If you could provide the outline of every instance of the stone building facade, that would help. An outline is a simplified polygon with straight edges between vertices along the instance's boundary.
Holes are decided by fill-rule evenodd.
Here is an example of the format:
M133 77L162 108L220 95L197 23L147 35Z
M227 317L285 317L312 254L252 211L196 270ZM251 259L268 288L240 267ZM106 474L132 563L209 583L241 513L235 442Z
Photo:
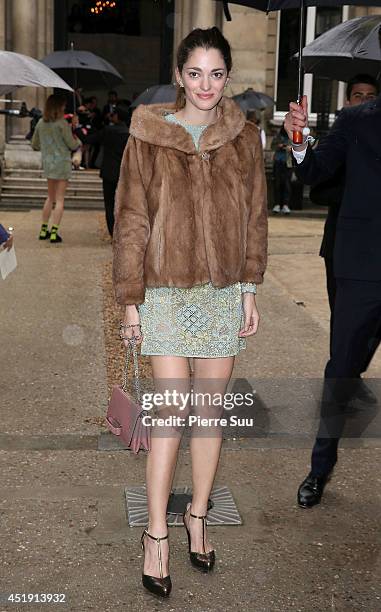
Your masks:
M264 91L275 98L280 94L279 85L280 37L282 33L280 12L267 14L235 4L229 4L232 20L228 23L223 15L222 2L211 0L172 0L174 14L170 26L173 30L170 43L172 48L176 49L178 43L192 28L218 25L230 41L233 51L233 70L227 95L232 95L243 91L248 87ZM57 10L57 0L0 0L0 39L2 48L40 58L57 48L57 33L59 29ZM26 133L29 123L27 119L11 119L0 115L0 149L4 150L4 144L14 136ZM29 108L36 106L41 108L48 93L45 89L20 89L13 93L14 100L24 100ZM344 7L343 11L335 17L340 21L357 16L381 12L381 8ZM127 94L134 93L152 83L153 75L149 76L151 82L138 81L138 71L148 79L149 70L142 65L135 65L135 81L128 79L129 86L134 87ZM316 8L308 9L307 30L307 40L313 39L317 19ZM276 124L280 124L285 108L276 107L266 117ZM97 39L99 43L98 53L102 56L102 49L106 47L104 40L92 37L93 50L97 51ZM339 86L337 96L333 102L339 107L343 102L343 86ZM305 75L305 88L308 93L312 93L311 76ZM164 4L170 0L150 0ZM294 86L292 79L290 96ZM0 101L2 109L5 103ZM173 65L174 52L171 59ZM82 0L88 3L92 0Z

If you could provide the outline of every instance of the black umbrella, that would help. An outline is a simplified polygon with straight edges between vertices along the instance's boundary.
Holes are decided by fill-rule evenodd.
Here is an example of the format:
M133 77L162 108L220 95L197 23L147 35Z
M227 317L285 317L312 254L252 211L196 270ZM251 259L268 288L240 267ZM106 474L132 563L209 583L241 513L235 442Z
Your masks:
M258 110L262 111L269 107L273 106L275 104L274 99L267 95L261 92L255 92L252 88L248 88L242 93L236 95L232 97L240 107L243 111L254 110Z
M124 79L117 70L107 61L91 52L75 50L72 42L70 50L64 51L57 51L48 55L41 61L52 69L74 88L80 87L92 90L112 88L121 83Z
M297 102L301 104L302 96L302 78L303 74L302 63L303 36L304 32L304 8L310 6L317 6L336 7L346 5L377 6L381 6L381 0L232 0L232 3L250 7L267 12L272 11L295 8L300 8L300 29L299 50L298 57L299 61L298 78L298 89ZM293 141L296 144L303 142L303 136L301 132L294 132ZM225 14L227 20L231 20L228 4L228 0L222 0Z
M164 85L158 85L152 86L148 88L143 92L132 102L131 106L136 107L141 104L167 103L176 101L176 95L177 95L175 86L169 84Z
M381 73L381 56L380 39L381 15L373 15L352 19L344 22L325 32L303 49L303 66L305 71L314 74L336 80L347 81L357 74L368 74L379 80Z

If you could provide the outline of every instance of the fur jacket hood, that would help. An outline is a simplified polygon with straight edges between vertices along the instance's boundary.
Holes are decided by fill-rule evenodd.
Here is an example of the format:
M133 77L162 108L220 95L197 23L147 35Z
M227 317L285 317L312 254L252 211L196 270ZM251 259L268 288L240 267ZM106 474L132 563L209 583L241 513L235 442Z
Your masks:
M189 287L210 282L218 288L240 281L262 283L267 259L267 213L266 186L260 133L255 125L247 121L235 101L223 97L218 105L219 119L204 130L196 148L192 136L183 126L166 120L164 115L175 112L175 104L140 105L133 113L129 140L123 156L116 198L115 212L113 277L117 301L121 304L141 304L144 300L145 287L171 286L176 287Z
M143 105L139 106L133 114L130 129L131 134L140 140L155 146L173 148L187 154L193 155L205 151L214 150L235 139L244 128L246 123L245 117L237 104L229 98L222 98L219 105L222 112L220 119L215 123L209 126L200 139L199 150L196 150L192 137L182 126L167 121L164 115L175 112L175 104L167 104L163 109L163 104Z

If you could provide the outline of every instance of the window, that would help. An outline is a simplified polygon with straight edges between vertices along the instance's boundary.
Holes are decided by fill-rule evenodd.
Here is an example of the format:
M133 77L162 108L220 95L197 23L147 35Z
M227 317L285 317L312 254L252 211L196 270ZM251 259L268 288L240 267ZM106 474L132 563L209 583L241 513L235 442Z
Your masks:
M338 107L338 81L335 81L314 75L312 83L311 113L317 113L327 111L334 114ZM314 40L323 33L342 22L342 12L341 8L335 7L331 8L325 7L319 7L316 12Z
M289 101L295 99L297 95L298 73L298 66L297 61L290 58L298 51L300 26L299 22L300 16L299 9L282 10L279 17L280 21L278 40L277 84L276 91L277 110L288 110ZM305 33L304 35L303 47L305 44ZM305 19L307 14L307 9L305 9Z
M278 34L276 80L275 94L276 108L274 115L275 120L283 121L284 115L288 110L289 102L296 99L298 79L297 60L291 58L299 49L299 9L292 9L279 12L278 23ZM305 74L303 90L310 100L310 111L312 115L312 120L316 120L316 113L327 112L333 116L336 110L342 106L344 87L338 82L309 74ZM306 10L306 19L303 45L308 44L323 33L348 18L348 7L310 7Z

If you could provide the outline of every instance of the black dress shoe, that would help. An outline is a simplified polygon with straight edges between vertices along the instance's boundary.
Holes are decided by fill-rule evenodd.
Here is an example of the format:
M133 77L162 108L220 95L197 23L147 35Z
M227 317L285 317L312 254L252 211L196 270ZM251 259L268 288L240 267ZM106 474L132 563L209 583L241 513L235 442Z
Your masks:
M375 395L361 378L356 391L355 395L355 399L359 400L364 403L370 405L375 405L378 403L378 399Z
M310 508L320 503L326 483L331 479L331 472L322 476L314 476L310 473L301 484L298 490L297 499L299 506L303 508Z

